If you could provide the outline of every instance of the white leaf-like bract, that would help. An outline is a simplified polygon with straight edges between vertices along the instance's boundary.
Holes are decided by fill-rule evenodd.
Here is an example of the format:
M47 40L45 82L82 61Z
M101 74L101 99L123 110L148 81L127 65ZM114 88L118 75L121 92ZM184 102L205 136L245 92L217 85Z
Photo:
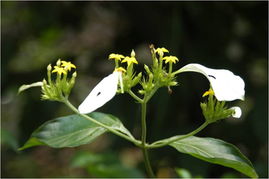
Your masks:
M241 108L237 106L235 106L229 109L235 110L234 111L235 113L231 115L235 118L240 118L242 114Z
M189 64L185 66L178 70L179 73L184 72L197 72L203 74L209 81L216 97L218 101L232 101L238 99L244 100L245 90L245 84L242 78L238 76L233 74L231 71L223 69L211 69L199 64Z
M90 93L85 99L79 106L78 108L79 112L83 114L90 113L102 106L114 97L117 91L117 89L119 78L121 74L121 72L115 71L114 72L101 80L93 89Z

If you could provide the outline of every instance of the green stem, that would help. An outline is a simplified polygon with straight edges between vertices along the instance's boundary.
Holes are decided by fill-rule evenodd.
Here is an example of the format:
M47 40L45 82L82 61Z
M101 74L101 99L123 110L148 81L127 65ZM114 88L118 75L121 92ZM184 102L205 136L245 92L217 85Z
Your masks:
M172 71L173 61L172 63L170 60L169 65L169 73L168 71L169 75L173 72Z
M137 102L141 103L144 101L140 98L135 94L134 94L132 90L129 90L128 92Z
M155 93L158 89L159 88L157 84L150 92L149 94L145 96L145 99L144 100L146 104Z
M188 137L192 136L196 134L206 127L209 123L207 121L203 123L200 127L193 131L185 135L176 136L169 138L157 141L147 146L147 148L157 148L165 146L176 141L181 140Z
M146 125L146 102L142 102L144 103L141 103L141 108L142 106L141 113L141 118L142 134L141 138L142 142L142 148L144 160L146 169L149 177L153 178L154 176L151 166L149 158L148 153L146 146L146 134L147 130Z
M133 136L129 136L125 135L122 133L102 123L84 114L79 113L79 111L66 99L62 101L73 111L79 115L92 122L100 126L101 126L111 132L131 142L140 147L141 145L141 141L136 140Z

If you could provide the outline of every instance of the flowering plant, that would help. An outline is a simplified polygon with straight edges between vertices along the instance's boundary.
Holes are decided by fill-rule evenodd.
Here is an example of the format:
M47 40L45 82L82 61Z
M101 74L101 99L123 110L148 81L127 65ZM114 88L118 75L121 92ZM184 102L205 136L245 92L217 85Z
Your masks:
M33 132L30 138L20 149L21 150L31 147L41 145L45 145L56 148L69 147L74 147L90 143L99 136L106 132L110 132L131 142L138 147L142 149L143 153L146 171L149 177L154 177L154 171L151 166L149 156L149 149L159 148L166 146L172 147L179 151L210 163L217 164L232 168L250 177L254 178L258 177L250 161L233 145L219 139L204 137L199 137L193 136L210 124L229 117L240 118L242 112L239 106L232 107L228 107L228 102L235 100L244 100L245 91L244 89L245 85L243 79L228 70L211 69L199 64L189 64L177 70L173 70L173 65L180 60L175 56L165 56L169 51L165 48L155 48L151 44L150 49L152 57L152 67L144 65L145 75L141 72L137 73L134 69L134 65L138 64L134 49L129 56L111 53L108 59L115 62L115 69L111 74L101 80L91 91L81 104L77 108L70 103L68 99L70 93L75 83L77 73L74 71L70 77L69 74L76 66L70 62L58 60L53 70L50 64L47 68L47 79L28 85L24 85L20 87L19 92L32 87L40 86L42 93L42 99L62 102L70 108L75 114L68 116L60 117L45 123ZM203 74L210 81L209 90L202 95L206 100L200 104L205 121L202 125L195 130L184 135L179 135L149 143L146 141L147 131L146 118L147 104L159 88L167 87L169 91L178 84L176 77L185 72L195 72ZM117 117L111 115L98 112L93 112L110 100L117 94L123 94L128 93L135 101L141 105L141 139L136 139L122 123ZM137 91L133 91L136 86L140 87ZM56 73L56 77L52 79L53 73Z

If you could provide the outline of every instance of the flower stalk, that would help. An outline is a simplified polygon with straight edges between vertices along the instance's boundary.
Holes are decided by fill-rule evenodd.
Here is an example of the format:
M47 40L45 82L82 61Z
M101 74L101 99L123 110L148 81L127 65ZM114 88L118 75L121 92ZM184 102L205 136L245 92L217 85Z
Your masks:
M146 110L147 104L146 102L142 102L141 105L141 126L142 130L141 135L142 147L141 145L143 153L143 154L146 170L148 174L149 177L152 178L154 177L154 175L150 162L148 154L148 151L146 143L147 130L146 123Z

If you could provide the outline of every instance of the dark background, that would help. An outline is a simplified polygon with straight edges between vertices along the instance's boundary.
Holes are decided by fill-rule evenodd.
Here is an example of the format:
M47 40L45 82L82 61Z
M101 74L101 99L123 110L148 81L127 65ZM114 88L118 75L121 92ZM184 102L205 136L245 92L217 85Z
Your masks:
M93 156L107 154L114 157L123 166L130 167L143 175L144 169L141 152L128 142L111 134L104 135L91 144L71 149L54 149L47 147L36 147L17 153L16 148L24 143L29 137L33 130L46 121L64 115L71 114L67 107L57 102L40 101L40 91L37 87L17 96L17 90L20 85L39 81L46 76L46 66L50 63L55 63L57 59L70 60L77 66L78 77L70 98L73 104L78 105L99 80L110 73L114 69L114 64L107 60L109 53L119 53L127 56L134 48L139 64L136 70L142 70L143 63L151 65L150 52L148 46L152 43L157 47L165 47L169 50L171 55L177 56L181 61L174 67L177 69L188 63L199 63L212 68L224 68L232 71L244 79L246 92L245 101L233 101L229 105L239 105L244 113L240 119L228 119L212 124L197 135L218 138L234 144L250 159L260 177L268 177L268 82L268 43L268 2L261 2L1 2L1 139L1 177L87 177L106 176L97 174L86 166L74 168L73 164L79 151L91 152ZM180 85L172 89L173 93L169 95L166 88L159 90L148 105L148 141L150 142L174 135L187 133L195 129L204 121L199 104L203 100L201 96L209 87L208 81L201 75L197 73L183 73L177 79ZM158 177L177 177L174 168L184 168L190 171L193 176L212 177L223 177L227 176L242 177L245 176L231 169L207 163L180 153L172 148L164 147L150 152L153 167ZM113 114L120 118L126 127L138 138L140 133L140 107L127 95L118 95L97 111ZM106 162L101 161L98 165Z

